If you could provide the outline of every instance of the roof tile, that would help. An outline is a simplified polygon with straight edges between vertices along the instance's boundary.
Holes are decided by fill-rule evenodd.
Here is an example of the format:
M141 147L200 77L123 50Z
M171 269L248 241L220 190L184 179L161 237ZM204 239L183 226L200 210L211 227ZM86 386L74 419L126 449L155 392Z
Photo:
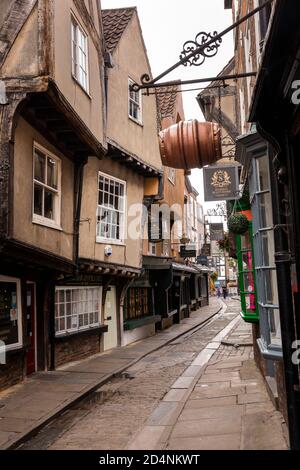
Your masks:
M105 40L107 49L111 52L115 50L124 32L132 17L134 12L136 11L136 7L129 7L131 8L108 9L102 10L102 14L104 35Z

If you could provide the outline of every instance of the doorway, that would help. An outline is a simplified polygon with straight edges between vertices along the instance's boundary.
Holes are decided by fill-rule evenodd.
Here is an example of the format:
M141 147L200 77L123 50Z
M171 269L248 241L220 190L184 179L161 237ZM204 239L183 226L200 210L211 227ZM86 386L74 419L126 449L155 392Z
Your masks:
M117 347L118 343L118 327L117 322L116 299L116 287L110 286L107 291L104 309L104 324L108 326L108 331L104 333L104 351Z
M33 374L36 370L36 329L35 306L35 283L27 283L26 286L26 333L28 344L28 350L26 356L27 369L26 370L27 375Z

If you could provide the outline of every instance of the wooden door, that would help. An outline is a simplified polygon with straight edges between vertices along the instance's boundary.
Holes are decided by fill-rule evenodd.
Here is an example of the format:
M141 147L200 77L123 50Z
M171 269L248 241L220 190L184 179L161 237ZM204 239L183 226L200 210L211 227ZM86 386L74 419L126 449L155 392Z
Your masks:
M27 375L32 374L36 369L36 345L35 320L36 322L35 313L35 286L32 282L27 284L26 303L26 331L27 339L29 346L27 354Z

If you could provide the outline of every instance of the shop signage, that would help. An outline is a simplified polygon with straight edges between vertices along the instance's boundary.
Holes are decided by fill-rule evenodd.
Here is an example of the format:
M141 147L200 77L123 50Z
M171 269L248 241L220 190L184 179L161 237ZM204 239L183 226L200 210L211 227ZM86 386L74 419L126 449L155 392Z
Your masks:
M197 258L197 264L200 264L204 266L208 266L208 257L204 255L199 255Z
M210 226L210 240L213 241L219 241L224 239L224 232L223 223L211 223Z
M180 248L180 256L183 258L195 258L196 256L196 246L194 245L181 245Z
M227 165L216 165L203 168L204 189L204 193L205 201L212 201L233 200L239 198L239 183L238 170L239 166Z

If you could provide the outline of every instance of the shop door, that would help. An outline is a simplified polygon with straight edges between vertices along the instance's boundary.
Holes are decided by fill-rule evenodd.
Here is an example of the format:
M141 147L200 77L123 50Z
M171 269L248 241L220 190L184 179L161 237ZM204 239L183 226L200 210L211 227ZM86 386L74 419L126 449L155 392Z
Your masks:
M36 369L36 345L35 322L35 285L32 283L27 283L26 308L26 328L27 340L29 344L29 348L27 354L27 375L32 374Z
M104 333L104 350L108 350L117 347L118 343L118 332L117 323L116 300L116 289L113 285L107 289L106 298L104 310L104 324L108 326L108 331Z

